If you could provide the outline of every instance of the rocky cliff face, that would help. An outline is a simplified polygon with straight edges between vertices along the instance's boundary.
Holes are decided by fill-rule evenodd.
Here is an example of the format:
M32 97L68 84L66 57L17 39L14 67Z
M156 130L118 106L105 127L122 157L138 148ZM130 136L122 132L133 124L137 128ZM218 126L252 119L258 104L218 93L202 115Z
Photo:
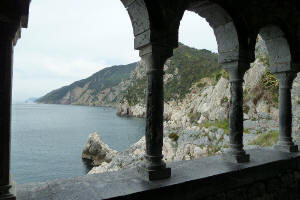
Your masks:
M73 104L77 105L100 106L116 106L129 86L131 81L131 76L132 72L136 69L137 63L132 63L132 64L109 67L99 71L86 79L81 80L75 82L68 86L65 86L59 89L53 91L38 99L37 102L39 103L56 104Z
M220 123L208 123L201 126L193 126L183 129L169 129L165 128L163 142L163 160L168 163L170 162L184 160L191 160L209 156L219 154L225 151L229 143L228 128ZM278 124L276 121L269 119L261 119L255 121L249 120L245 120L244 124L245 128L244 137L244 145L246 150L249 149L270 146L274 145L278 138ZM111 171L115 171L135 167L143 162L146 147L145 144L145 137L143 137L137 142L124 151L115 153L111 160L103 160L88 173L90 174L101 173ZM300 111L300 106L297 106L298 111L296 114L296 125L299 121ZM299 141L299 133L295 133L298 137L294 137ZM300 127L294 126L298 131ZM101 150L104 147L97 147Z
M178 101L172 100L165 103L165 109L164 114L165 122L165 126L171 128L177 128L188 127L195 123L200 123L207 121L221 121L228 118L230 93L230 87L228 77L224 74L216 81L212 78L204 78L199 81L194 83L184 98ZM268 67L263 58L258 58L251 64L251 68L246 73L244 79L245 80L244 87L245 95L244 93L245 105L244 113L246 119L253 118L258 118L262 113L276 120L278 117L276 98L277 88L273 93L267 89L273 90L273 88L264 88L265 86L263 81L267 81L268 78L274 78L272 75L268 74L267 67ZM145 117L145 105L143 101L141 101L131 106L126 99L118 107L118 114L122 115L140 117ZM274 85L269 87L276 87L276 79ZM275 95L274 99L271 95Z
M182 93L177 94L172 91L167 89L167 98L165 98L164 123L164 134L163 159L167 162L182 160L189 160L221 153L228 147L229 141L228 115L229 109L230 89L230 85L227 74L221 70L216 70L209 76L196 79L191 82L188 90L181 90ZM278 83L275 77L270 73L267 52L263 42L260 40L257 45L256 52L256 59L245 75L244 80L244 145L246 149L252 148L256 148L274 145L278 139ZM130 83L127 94L124 95L118 107L118 115L127 116L145 117L145 71L142 62L132 75L134 81ZM95 166L89 173L91 174L112 171L134 167L140 163L144 159L143 155L145 151L145 138L143 137L135 144L130 147L125 151L117 153L115 157L109 162L102 162L99 166ZM300 75L298 75L294 82L292 91L293 107L293 133L296 140L300 141L300 133L299 129L300 115ZM178 65L174 68L169 60L164 67L166 72L164 80L165 88L170 83L179 82L182 74Z
M180 88L181 81L178 77L183 76L182 70L179 65L172 66L172 62L168 61L164 67L166 73L164 78L165 92L165 101L164 110L165 127L172 128L177 128L188 127L196 124L200 124L206 121L221 121L228 118L230 94L230 87L227 73L223 70L215 70L208 76L196 79L192 79L189 89L184 93L176 95L169 91L168 90L169 83L179 82L175 88ZM267 51L263 41L259 36L256 48L256 58L255 62L251 64L251 68L246 73L244 79L244 113L246 119L256 119L262 116L267 116L275 120L278 118L277 100L278 98L278 83L275 77L269 71L269 67ZM130 85L128 90L134 90L136 95L124 95L122 102L118 105L118 109L117 113L122 116L126 116L145 117L145 83L144 85L145 77L143 62L140 65L139 75L135 80L134 85ZM192 72L187 70L188 74Z
M41 103L60 104L73 104L95 106L116 106L120 102L125 105L127 104L133 107L135 106L137 110L140 108L139 104L145 105L146 80L144 64L141 62L122 66L115 66L104 69L85 79L72 83L72 84L53 91L38 99L37 102ZM165 90L165 96L167 100L175 100L182 99L188 93L190 88L194 82L202 78L213 75L221 70L221 68L217 62L217 54L211 52L207 50L199 50L180 44L178 48L174 52L174 56L167 61L165 67L166 75L164 80L166 85ZM122 115L131 115L131 113L127 113L126 108L126 109L119 113ZM142 115L144 113L133 113L132 115Z
M192 142L192 137L188 139L183 137L175 139L171 137L165 136L164 139L164 144L163 149L164 159L166 162L170 162L178 160L188 160L208 156L206 147L199 145L199 141ZM119 152L114 156L112 160L104 161L99 164L90 171L89 174L106 172L109 171L115 171L121 169L136 167L144 158L144 154L146 146L145 143L145 137L142 137L139 141L131 146L126 150L122 152ZM103 147L98 147L99 149L103 149Z

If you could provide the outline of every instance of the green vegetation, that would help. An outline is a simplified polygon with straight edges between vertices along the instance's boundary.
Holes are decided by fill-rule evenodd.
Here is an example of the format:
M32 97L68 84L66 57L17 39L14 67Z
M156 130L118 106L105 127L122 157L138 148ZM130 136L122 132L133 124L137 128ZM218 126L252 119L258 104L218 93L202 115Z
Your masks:
M248 129L244 129L243 133L247 134L251 133L249 131L251 130Z
M202 49L202 50L195 49L182 44L179 44L178 48L174 50L174 55L166 62L168 66L165 73L174 75L164 84L164 99L166 102L172 100L179 100L185 97L185 96L189 91L193 84L198 83L196 87L203 88L207 83L201 83L201 79L205 77L209 77L216 82L221 76L229 78L227 74L217 62L217 54L207 50ZM78 87L80 88L87 87L86 90L91 90L90 98L96 101L98 96L103 90L111 88L118 85L122 81L130 79L130 74L136 67L138 63L132 63L132 64L121 66L115 66L104 69L83 80L77 81L69 85L53 91L40 98L36 101L43 103L59 103L67 93ZM133 78L131 85L123 95L123 99L120 101L126 101L131 105L135 105L139 103L145 103L146 87L147 86L146 82L147 80L145 72L142 78Z
M179 140L179 135L176 133L173 132L168 135L168 136L172 141L177 142L178 138Z
M296 99L296 103L299 104L300 104L300 99L297 95Z
M191 111L188 115L189 118L191 123L193 124L197 123L197 122L199 119L201 115L201 113L195 112L195 113Z
M224 133L221 137L217 138L215 134L209 135L211 134L207 133L203 136L206 136L208 139L209 144L207 146L207 152L208 156L212 156L216 154L216 153L221 151L224 147L225 148L229 146L227 145L222 144L224 143Z
M266 89L266 92L264 96L265 100L267 100L268 103L274 106L278 106L278 95L279 85L278 81L274 75L270 72L269 68L268 67L263 77L262 78L262 84L265 91Z
M219 81L221 77L225 78L225 79L229 80L229 75L224 69L220 69L222 70L219 70L215 72L211 75L209 76L214 79L214 85Z
M127 93L124 94L123 100L127 100L127 101L131 107L132 106L135 105L139 103L145 103L146 85L146 83L147 79L144 75L142 79L138 79L134 82L132 86L127 89Z
M103 90L107 88L111 88L118 85L121 81L125 80L129 80L131 72L136 68L137 63L131 63L133 64L115 66L109 67L102 70L85 79L80 80L75 82L68 86L65 86L59 89L53 91L38 99L37 102L44 103L59 103L60 101L68 92L77 87L82 88L88 84L88 86L87 90L93 90L91 94L92 98L96 98L94 97Z
M269 65L269 60L268 56L262 56L257 59L260 59L267 67L265 73L259 83L255 88L250 91L244 91L244 96L245 102L252 100L255 105L258 101L263 98L267 103L269 105L274 107L278 107L278 95L279 85L278 81L274 75L270 72Z
M167 82L165 86L165 101L181 99L185 97L192 85L194 83L205 77L209 76L213 73L217 71L221 71L221 67L217 61L217 54L211 52L207 50L200 50L186 46L180 43L178 48L174 50L174 55L170 60L170 64L166 72L170 74L174 74L175 70L178 69L178 74L174 76L174 78Z
M201 88L205 86L205 83L199 82L202 78L216 76L216 74L221 73L221 75L224 73L221 68L217 61L217 54L211 52L207 50L200 50L186 46L180 43L178 48L174 50L174 55L166 62L168 67L165 74L172 74L173 78L169 79L164 86L164 100L167 102L171 100L179 100L185 97L185 96L189 91L193 84L197 83L197 87ZM128 92L124 96L124 100L128 101L130 105L134 105L140 102L144 102L145 97L146 93L146 73L143 78L135 80L133 84L128 88Z
M229 101L230 100L226 97L223 97L221 100L221 105L225 104L223 103L228 103Z
M244 104L243 105L243 112L247 114L248 114L248 113L250 109L250 107L248 105Z
M228 134L229 132L229 121L226 119L221 121L217 121L211 122L213 121L207 121L201 124L198 125L201 127L206 127L204 128L214 127L223 129L225 134Z
M200 82L195 85L199 88L202 88L206 86L206 84L201 82Z
M264 133L260 134L257 138L253 140L248 143L250 145L258 145L262 147L268 146L272 146L273 145L278 141L279 133L278 131L269 131L268 133Z
M122 163L118 163L117 166L118 168L122 169L123 168Z
M222 146L220 145L209 144L207 147L207 152L208 156L212 156L217 154L216 153L222 150Z

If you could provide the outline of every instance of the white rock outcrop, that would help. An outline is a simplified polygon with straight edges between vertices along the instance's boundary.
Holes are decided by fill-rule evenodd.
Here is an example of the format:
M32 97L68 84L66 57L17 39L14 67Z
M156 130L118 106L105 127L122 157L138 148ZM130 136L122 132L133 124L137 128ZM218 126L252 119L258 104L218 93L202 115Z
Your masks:
M91 160L93 165L96 166L101 165L103 162L108 163L117 155L117 151L113 150L114 149L109 148L109 146L102 141L101 138L97 132L93 132L95 133L90 134L88 138L88 141L82 153L82 158L85 159Z
M164 107L164 119L165 121L164 126L168 128L178 129L179 128L187 128L191 126L194 120L200 124L205 121L220 121L228 118L229 111L230 91L230 84L228 79L221 77L215 84L211 84L209 78L204 78L203 81L209 83L202 88L197 87L197 83L190 88L190 92L180 101L174 101L165 102ZM245 91L249 93L259 85L266 70L266 66L261 59L256 59L254 63L251 64L251 68L246 72L244 78L245 82L243 87ZM271 107L263 98L254 104L252 100L248 100L245 104L249 109L245 114L246 118L254 119L260 116L264 116L268 113L274 119L278 119L278 109ZM125 102L119 105L118 112L119 115L126 116L145 117L145 107L142 103L132 106ZM191 117L193 115L194 119L191 122ZM263 115L259 114L263 112Z
M118 154L113 158L111 162L103 162L98 166L94 167L89 173L90 174L100 173L110 171L115 171L128 168L136 167L139 163L143 161L146 148L144 135L139 141L131 146L126 150L122 152L118 152ZM163 147L163 155L164 155L163 159L165 162L169 162L183 160L197 159L198 158L207 156L207 151L205 147L200 147L199 145L190 143L186 140L184 140L179 143L176 141L174 141L168 137L164 137L163 142L164 146Z
M140 117L145 117L145 110L146 110L145 106L141 104L137 104L133 106L130 106L127 101L123 103L118 105L117 110L117 115L121 116L125 116Z

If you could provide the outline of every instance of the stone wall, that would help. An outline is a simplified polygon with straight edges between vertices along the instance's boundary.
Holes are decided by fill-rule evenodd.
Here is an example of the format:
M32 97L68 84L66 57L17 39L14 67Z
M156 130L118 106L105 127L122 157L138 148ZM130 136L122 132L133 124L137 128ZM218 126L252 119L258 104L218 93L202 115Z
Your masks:
M262 200L273 200L277 199L284 200L291 199L295 200L296 199L300 199L299 191L300 171L298 170L286 170L288 171L283 171L276 176L272 177L268 179L255 182L242 186L240 186L229 191L219 193L219 194L215 195L205 198L199 198L202 200L255 200L253 199Z
M172 170L172 176L168 179L148 182L142 179L135 168L80 177L53 181L45 183L37 183L17 186L17 200L37 200L50 199L54 200L63 199L97 200L101 199L152 200L233 200L279 200L300 199L299 187L300 175L300 153L285 153L265 148L249 150L250 158L250 163L238 164L230 162L223 159L221 155L203 158L195 160L174 162L169 164Z

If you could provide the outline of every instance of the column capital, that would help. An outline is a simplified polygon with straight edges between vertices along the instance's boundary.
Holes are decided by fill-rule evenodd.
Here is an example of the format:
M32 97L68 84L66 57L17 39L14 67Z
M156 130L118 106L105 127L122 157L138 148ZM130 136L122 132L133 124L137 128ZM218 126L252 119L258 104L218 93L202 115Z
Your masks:
M173 48L154 44L149 44L141 49L140 52L140 56L143 60L144 61L146 66L146 70L147 74L154 73L158 73L162 75L164 74L163 67L164 69L164 64L168 58L172 56L173 54Z
M296 72L292 71L288 71L286 72L282 72L274 73L274 74L278 80L279 84L279 88L282 89L291 89L292 87L293 81L297 75Z
M245 73L250 67L250 61L246 60L235 60L237 61L225 62L227 63L222 63L222 65L225 71L228 72L230 80L230 82L242 81L243 83L243 78Z
M163 46L155 44L149 44L141 49L139 52L140 57L146 62L147 67L150 66L152 67L150 68L159 68L163 67L164 64L167 59L173 55L173 48L171 47Z

